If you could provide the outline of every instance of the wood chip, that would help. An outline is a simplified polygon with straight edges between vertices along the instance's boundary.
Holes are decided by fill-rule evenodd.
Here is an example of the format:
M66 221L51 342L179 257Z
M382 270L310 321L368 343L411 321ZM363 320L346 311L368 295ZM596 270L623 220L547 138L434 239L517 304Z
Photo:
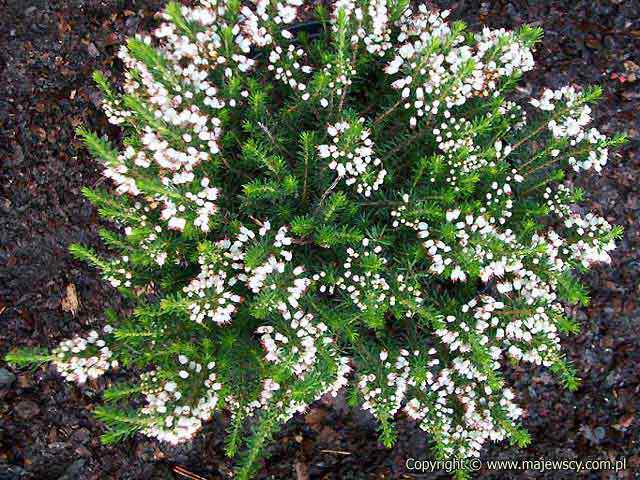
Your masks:
M179 476L187 478L191 480L207 480L207 479L190 471L183 467L179 466L174 466L173 468L173 472L179 475Z
M66 288L66 296L62 299L61 306L63 311L70 313L74 316L77 314L80 304L77 295L76 288L74 284L70 283Z
M298 460L295 464L296 480L309 480L309 468L307 463L304 463Z

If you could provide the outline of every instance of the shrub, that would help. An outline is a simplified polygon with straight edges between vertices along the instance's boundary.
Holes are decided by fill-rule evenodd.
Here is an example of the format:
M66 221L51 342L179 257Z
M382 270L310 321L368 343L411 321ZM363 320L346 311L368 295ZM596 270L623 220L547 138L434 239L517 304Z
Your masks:
M84 193L117 228L100 232L114 256L106 259L84 246L73 245L72 254L97 266L106 280L134 303L124 318L107 311L108 326L63 342L49 354L18 349L6 358L17 364L52 361L66 380L84 383L119 365L142 372L133 384L111 386L103 396L111 404L96 413L110 427L103 440L113 442L138 432L173 444L191 439L216 410L231 415L227 446L229 456L242 449L236 478L251 477L264 445L282 424L316 400L348 386L348 398L378 419L381 441L388 446L395 442L394 419L402 409L428 434L437 457L476 457L487 440L528 443L528 434L517 424L522 412L501 373L503 362L529 362L552 370L568 388L577 388L577 378L560 350L561 334L576 332L577 324L565 316L563 303L586 303L587 293L575 275L597 262L607 261L621 230L593 214L580 215L574 207L584 193L565 181L565 172L601 171L611 148L623 144L624 137L607 138L588 125L599 88L548 90L517 105L513 91L523 73L534 68L532 52L542 33L537 27L469 33L462 22L446 23L447 13L409 7L408 0L339 1L312 11L299 0L257 1L246 7L237 0L203 0L193 9L170 2L154 35L132 38L119 54L127 69L122 90L111 87L103 75L96 73L108 119L126 132L121 152L87 129L78 132L115 186L115 192L85 188ZM131 412L127 407L132 396L142 396L145 406Z

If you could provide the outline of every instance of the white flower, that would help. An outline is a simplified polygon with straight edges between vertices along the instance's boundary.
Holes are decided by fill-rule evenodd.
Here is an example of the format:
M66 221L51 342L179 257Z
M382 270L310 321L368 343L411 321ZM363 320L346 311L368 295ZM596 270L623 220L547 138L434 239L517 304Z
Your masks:
M171 393L176 391L177 387L177 384L174 382L167 382L164 387L164 388L166 391Z
M182 218L176 217L172 217L171 219L170 217L168 224L168 228L172 230L176 230L180 231L184 230L184 228L186 224L186 220Z
M459 281L463 282L466 281L466 275L462 269L457 265L456 265L452 271L451 274L451 280L454 281Z
M446 218L447 222L451 222L455 220L459 217L460 213L460 210L456 210L458 209L455 210L446 212Z

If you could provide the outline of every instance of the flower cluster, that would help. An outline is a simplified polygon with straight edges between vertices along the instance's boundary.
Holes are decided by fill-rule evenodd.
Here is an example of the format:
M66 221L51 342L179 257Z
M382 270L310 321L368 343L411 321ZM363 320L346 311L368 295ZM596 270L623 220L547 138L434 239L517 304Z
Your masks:
M304 411L309 404L328 393L335 397L338 391L348 383L348 375L351 371L348 357L339 357L332 338L329 334L328 328L324 323L315 321L313 315L299 310L291 311L286 304L280 303L277 308L283 322L277 329L269 325L263 325L256 330L260 337L266 361L276 365L288 365L295 377L301 381L316 374L321 367L321 356L329 356L334 363L335 377L331 382L321 381L321 388L308 399L294 399L293 389L281 390L281 385L271 377L263 380L259 398L248 405L245 412L249 415L254 415L256 410L268 408L272 402L280 407L279 421L285 422L293 415Z
M112 358L113 353L96 330L91 330L86 337L75 336L71 339L62 341L57 348L52 351L53 363L60 374L68 381L83 384L88 380L95 379L103 375L106 371L119 365L118 360ZM111 326L105 325L103 332L107 335L114 331Z
M294 89L304 92L307 88L305 83L295 79L293 72L300 71L305 74L309 74L312 70L310 66L300 64L300 60L304 57L304 50L293 45L290 45L285 52L279 45L269 54L269 60L270 64L268 69L274 72L276 80L280 80Z
M215 367L215 362L210 362L204 370L202 365L194 361L190 361L186 356L181 355L177 358L181 367L179 374L180 380L185 380L191 377L204 378L202 385L206 394L199 398L195 405L186 404L180 401L191 391L182 392L177 381L161 382L157 370L142 375L141 381L142 391L145 397L146 404L140 412L151 419L151 424L143 430L146 435L165 441L174 445L191 439L195 433L201 429L203 422L209 421L219 401L218 392L223 386L217 381L216 373L212 371Z
M237 308L236 304L241 301L241 297L228 289L227 272L223 270L216 271L216 264L207 264L205 256L200 256L199 261L201 271L183 290L189 297L195 300L189 303L190 319L198 323L209 320L219 324L229 323Z
M471 98L478 95L488 96L498 87L500 79L531 70L534 65L532 53L513 32L502 30L492 31L486 27L481 34L475 36L476 45L467 45L457 29L452 29L445 20L450 12L437 13L429 11L425 5L420 5L418 14L414 15L409 9L404 12L401 24L402 32L397 39L403 43L397 48L395 57L386 67L385 72L390 75L405 71L405 76L397 79L392 84L393 88L400 89L405 109L410 109L415 113L409 118L410 126L415 128L421 118L432 118L444 108L463 105ZM445 44L444 52L434 47Z
M327 132L332 139L332 143L319 145L318 151L321 158L330 159L329 168L337 173L339 179L345 179L346 185L356 185L357 192L368 198L379 189L383 182L387 172L384 168L380 159L374 156L373 142L370 138L370 130L361 127L365 123L365 118L360 118L355 122L343 121L327 127Z
M572 257L581 263L585 268L589 268L593 263L611 263L611 258L609 252L615 249L615 242L611 236L612 226L603 218L588 212L583 218L579 215L575 214L565 219L564 226L574 232L579 240L569 246L572 252Z
M539 110L560 112L558 118L549 119L548 127L554 137L559 138L567 138L572 146L584 143L588 145L586 158L578 159L573 155L569 157L569 162L575 171L588 170L592 168L599 173L608 160L608 150L606 146L606 137L595 128L585 129L591 121L591 107L584 103L583 99L579 92L571 85L557 90L545 90L540 99L532 99L530 103Z
M388 362L388 352L384 351L380 351L379 358L388 372L385 378L378 378L373 372L366 375L361 375L358 382L358 387L362 393L364 401L361 407L365 410L371 411L376 417L393 417L402 405L407 389L411 371L410 372L409 363L406 358L410 354L407 350L402 350L394 362ZM417 354L420 352L413 352Z
M316 345L317 341L327 330L327 326L320 322L316 326L312 323L313 315L298 311L291 313L285 304L280 304L279 309L283 319L290 322L290 327L298 345L289 347L293 362L291 369L299 377L303 376L315 363L318 349ZM261 341L266 353L265 360L272 362L282 362L284 346L289 344L289 338L276 331L274 339L270 336L274 332L274 328L270 326L263 326L256 331L261 334ZM331 337L324 337L324 343L331 343Z

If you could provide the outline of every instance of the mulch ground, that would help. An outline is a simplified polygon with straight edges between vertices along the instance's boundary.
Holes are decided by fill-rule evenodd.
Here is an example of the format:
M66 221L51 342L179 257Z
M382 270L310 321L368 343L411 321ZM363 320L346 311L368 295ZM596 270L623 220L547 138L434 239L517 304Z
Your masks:
M87 266L72 260L67 250L69 243L81 242L102 250L96 231L102 225L93 208L80 194L80 187L102 182L98 166L77 141L73 128L83 124L117 141L119 132L109 127L99 110L100 96L89 76L97 68L117 80L122 70L114 55L126 37L150 27L162 0L0 0L0 340L0 355L17 345L51 345L100 323L103 308L122 309L121 299ZM476 29L482 24L512 28L527 22L542 26L546 32L543 44L537 53L538 68L527 75L522 85L523 93L570 83L603 85L605 93L595 124L606 134L625 130L633 141L613 159L601 175L576 180L587 191L589 208L626 229L611 266L597 268L587 276L592 292L591 305L574 310L583 327L582 333L563 342L584 383L574 394L563 390L546 370L517 368L508 375L528 413L524 423L532 434L532 445L523 451L496 444L487 450L485 458L583 458L626 457L628 468L625 472L572 473L568 472L478 472L477 479L635 478L640 468L640 317L638 308L640 260L640 156L638 146L640 123L640 4L638 0L438 1L434 2L449 9ZM104 428L91 418L91 410L100 403L100 383L80 388L64 382L46 365L31 371L15 371L0 362L0 479L68 480L99 479L187 479L181 467L208 480L230 478L231 464L222 454L224 419L213 421L191 445L171 449L140 436L117 446L102 446L98 438ZM260 479L342 479L450 478L446 473L411 476L404 466L406 458L429 458L426 439L409 421L399 421L399 444L389 451L377 443L371 418L338 402L314 405L307 415L289 423L275 441L260 474ZM75 288L80 305L75 316L68 305L69 290Z

